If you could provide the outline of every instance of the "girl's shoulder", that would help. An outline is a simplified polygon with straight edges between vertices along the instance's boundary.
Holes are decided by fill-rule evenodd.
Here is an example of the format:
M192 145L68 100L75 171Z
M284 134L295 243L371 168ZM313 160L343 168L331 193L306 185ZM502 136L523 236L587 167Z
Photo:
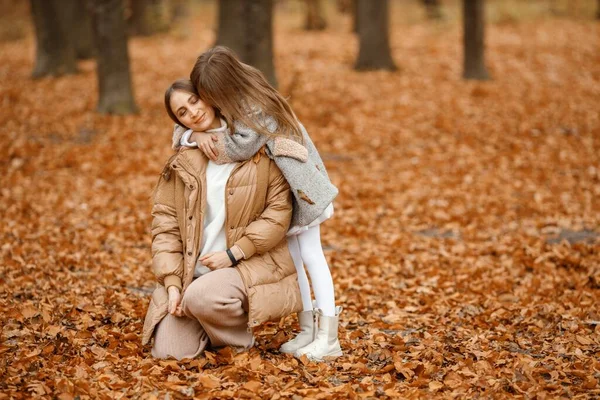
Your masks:
M258 104L244 99L241 101L242 113L249 117L259 114L262 112L262 107Z

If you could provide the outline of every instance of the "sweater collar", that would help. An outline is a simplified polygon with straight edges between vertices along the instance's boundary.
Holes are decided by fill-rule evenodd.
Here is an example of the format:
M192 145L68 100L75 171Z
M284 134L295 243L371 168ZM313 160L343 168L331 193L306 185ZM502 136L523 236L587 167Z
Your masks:
M221 126L217 128L204 131L207 133L216 133L223 132L227 131L228 127L228 125L227 123L224 119L220 118L220 120Z

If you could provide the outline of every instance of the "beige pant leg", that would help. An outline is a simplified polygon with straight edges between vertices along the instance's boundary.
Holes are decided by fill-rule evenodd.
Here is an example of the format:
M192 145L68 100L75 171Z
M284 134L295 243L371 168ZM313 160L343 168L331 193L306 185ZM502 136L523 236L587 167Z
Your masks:
M232 346L245 349L252 347L253 343L253 335L248 326L248 303L247 294L241 278L236 268L225 268L208 273L194 280L186 290L182 302L183 313L190 318L194 318L200 323L210 340L210 344L215 347L224 346Z
M154 343L152 349L152 356L156 358L166 358L173 357L179 360L186 358L195 358L203 351L208 344L209 340L205 331L197 320L186 317L176 317L168 313L157 326L155 330Z

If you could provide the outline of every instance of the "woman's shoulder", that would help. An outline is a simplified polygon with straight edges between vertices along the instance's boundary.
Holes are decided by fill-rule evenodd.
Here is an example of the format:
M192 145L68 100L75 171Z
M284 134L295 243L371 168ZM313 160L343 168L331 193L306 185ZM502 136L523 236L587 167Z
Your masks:
M202 155L202 153L193 148L189 148L183 146L173 152L169 158L165 161L163 169L163 176L167 170L171 172L176 171L183 171L187 170L190 165L193 164L196 155Z

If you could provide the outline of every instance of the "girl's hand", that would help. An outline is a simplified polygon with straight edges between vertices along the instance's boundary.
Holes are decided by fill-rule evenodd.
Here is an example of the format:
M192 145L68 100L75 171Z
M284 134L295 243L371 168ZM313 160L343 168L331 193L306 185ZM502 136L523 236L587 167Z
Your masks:
M229 257L225 251L221 251L219 252L209 253L203 256L199 259L202 263L204 265L213 271L219 269L231 267L232 263Z
M168 312L173 315L178 316L182 316L182 311L180 306L181 300L181 295L179 289L175 286L170 286L168 289Z
M218 153L214 144L214 142L218 141L217 135L200 132L193 132L190 138L191 142L196 142L199 149L203 151L206 156L211 160L215 161L217 159Z

